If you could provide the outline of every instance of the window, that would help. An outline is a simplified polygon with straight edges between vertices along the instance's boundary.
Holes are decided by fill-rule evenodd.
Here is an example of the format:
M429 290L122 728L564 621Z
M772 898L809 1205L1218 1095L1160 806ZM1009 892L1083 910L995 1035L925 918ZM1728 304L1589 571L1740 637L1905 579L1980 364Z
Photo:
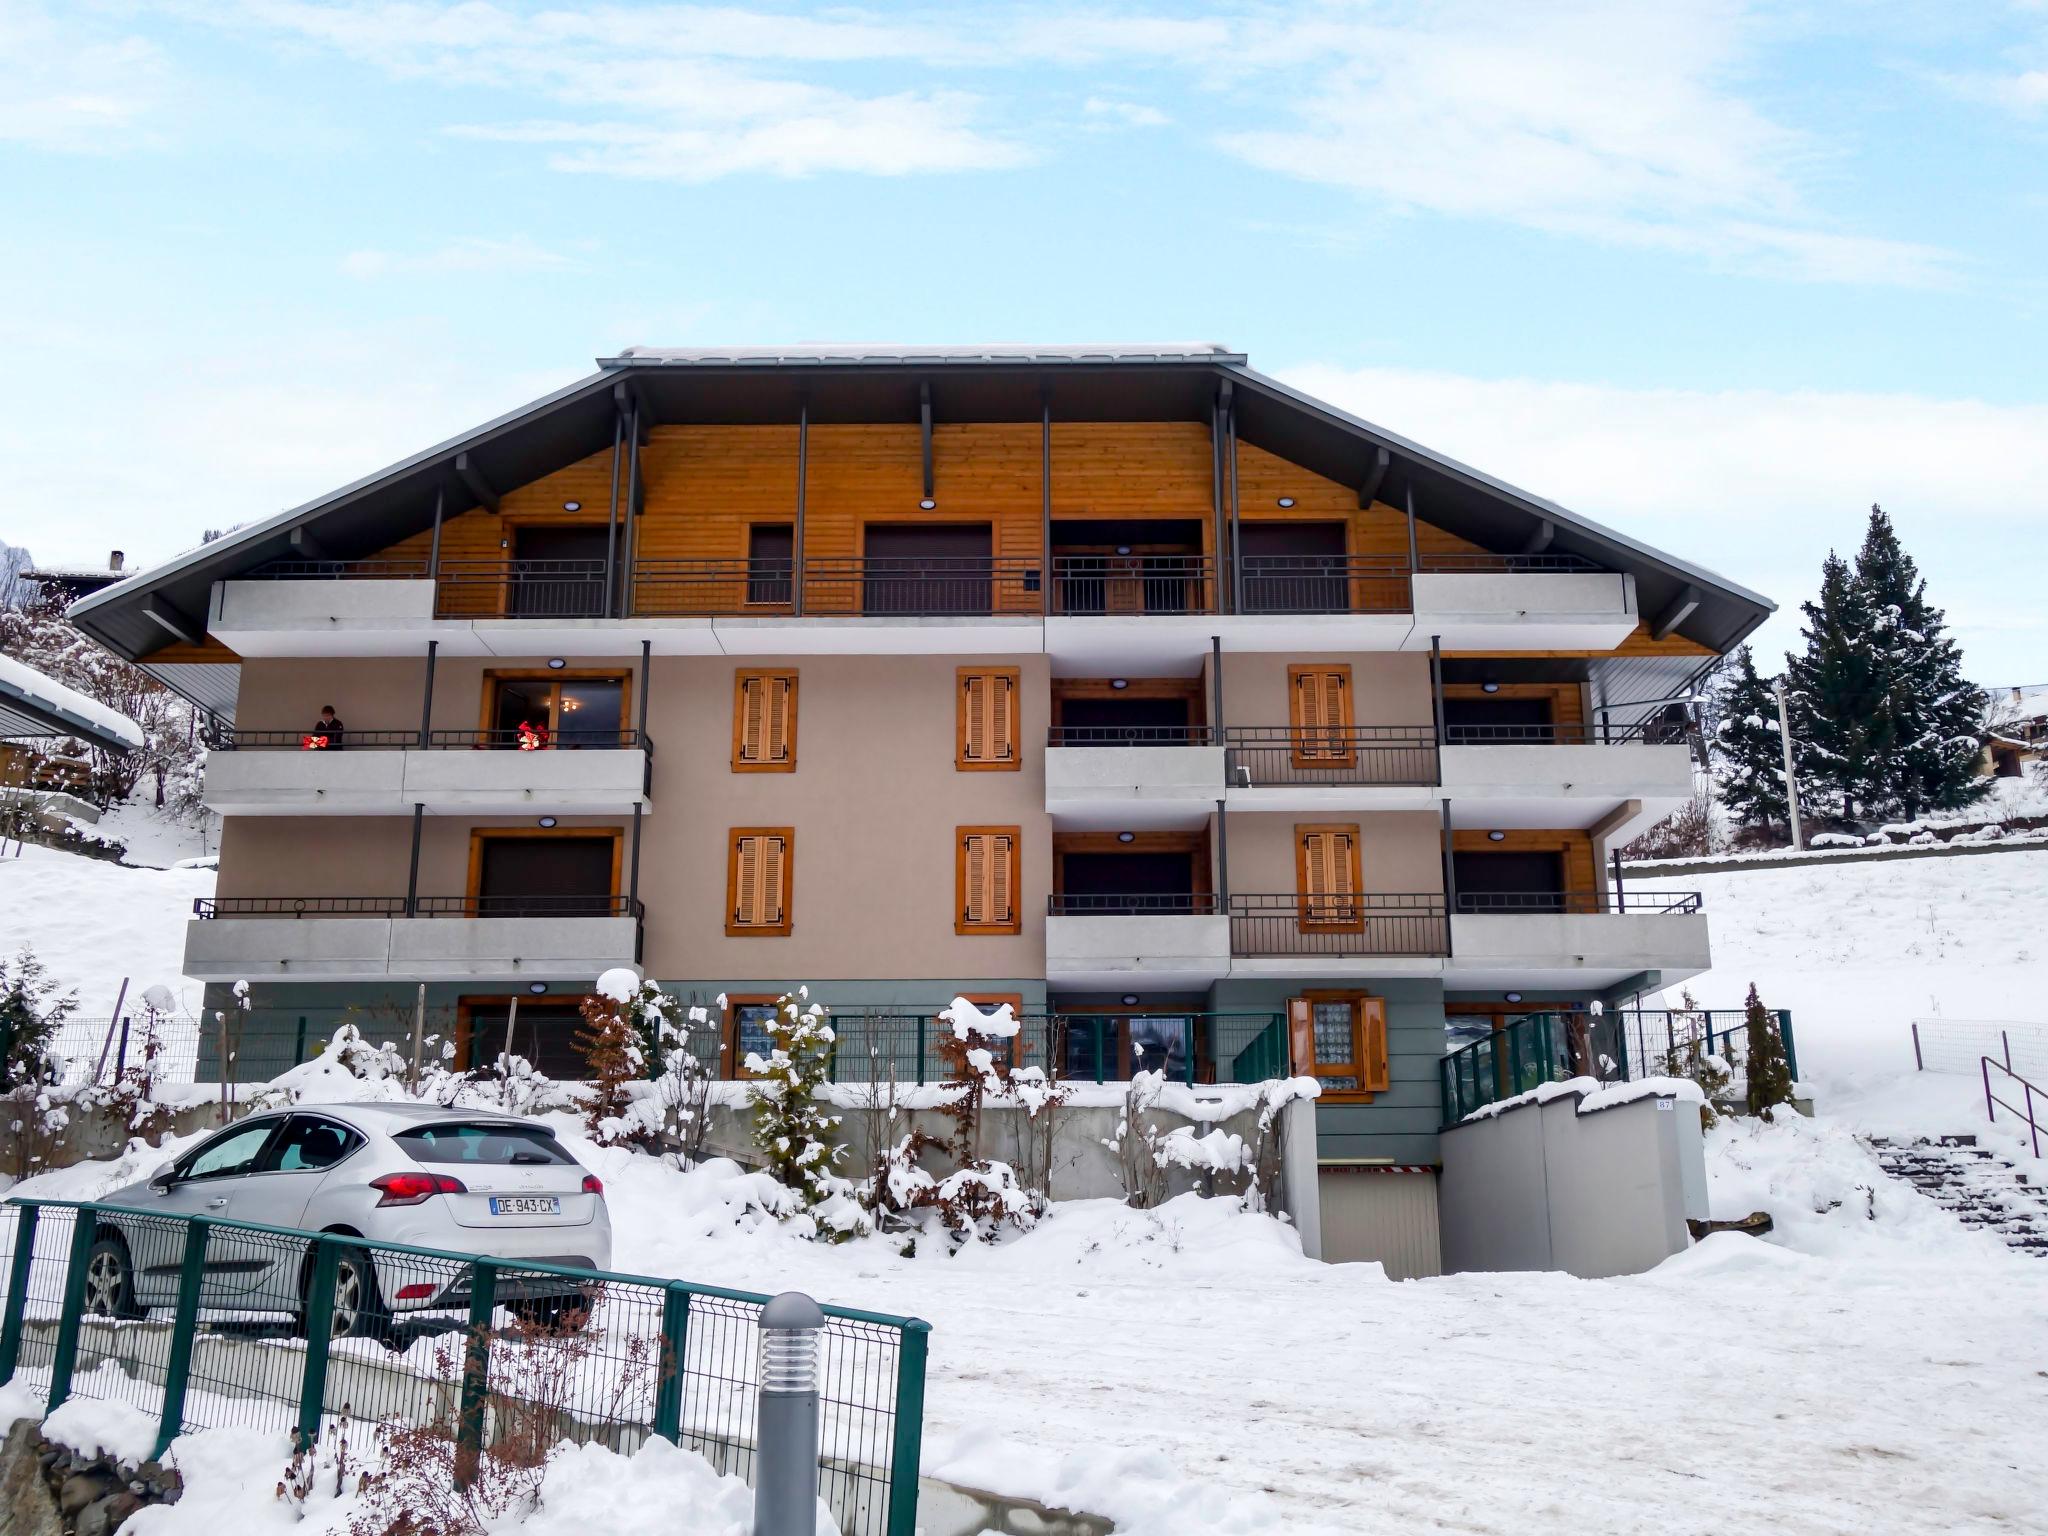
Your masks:
M732 768L734 772L791 772L796 764L797 672L739 668L735 675Z
M193 1154L177 1171L179 1179L194 1180L238 1176L253 1172L259 1155L279 1124L277 1119L266 1119L247 1123L220 1135Z
M727 1001L726 1053L721 1076L735 1080L750 1076L746 1063L750 1055L767 1058L771 1050L769 1027L777 1015L780 998L766 994L728 996Z
M422 1165L510 1166L573 1166L573 1159L546 1127L499 1121L475 1123L441 1123L399 1133L392 1139L411 1160Z
M793 862L793 828L739 828L730 834L726 933L733 936L788 935L792 928L790 904Z
M468 891L471 914L481 917L598 917L620 915L618 898L623 842L622 830L606 828L491 828L472 831Z
M1014 770L1019 768L1017 705L1020 673L1016 668L986 669L961 668L958 673L958 715L956 737L956 767L962 770Z
M1295 829L1300 924L1306 929L1358 932L1363 930L1363 913L1357 900L1361 882L1358 826L1352 825L1298 825Z
M1020 873L1020 829L1016 827L965 827L958 829L956 851L956 934L1014 934L1020 931L1018 892Z
M549 673L545 674L488 674L485 728L491 733L485 740L494 747L523 750L591 748L615 748L624 744L628 680L621 674L581 673Z
M283 1136L279 1138L263 1160L263 1170L281 1172L325 1170L339 1163L362 1144L363 1137L346 1126L320 1116L297 1114L292 1117Z
M1293 764L1297 767L1349 767L1355 762L1350 666L1342 665L1311 667L1296 665L1288 668L1290 721Z
M746 601L750 604L786 605L791 602L794 566L794 529L792 524L753 524L749 529Z
M1328 1095L1368 1097L1389 1087L1389 1075L1384 999L1360 994L1315 992L1288 1000L1290 1047L1294 1072L1315 1077Z

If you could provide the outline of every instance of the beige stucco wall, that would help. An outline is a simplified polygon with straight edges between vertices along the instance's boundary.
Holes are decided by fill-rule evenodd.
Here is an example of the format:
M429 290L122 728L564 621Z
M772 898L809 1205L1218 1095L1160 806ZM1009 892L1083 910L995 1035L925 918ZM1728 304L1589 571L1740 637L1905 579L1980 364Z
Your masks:
M1442 894L1441 831L1438 817L1428 812L1333 813L1326 816L1309 813L1233 813L1228 818L1229 875L1232 893L1251 894L1295 893L1297 888L1294 828L1298 825L1357 825L1360 830L1361 887L1367 893Z
M1042 746L1049 719L1047 669L1042 657L991 658L988 664L1021 666L1020 770L963 773L955 768L955 671L974 657L746 658L747 667L790 665L799 673L796 771L734 774L730 766L735 661L658 657L653 665L648 724L656 748L651 812L644 827L640 893L647 906L646 964L664 977L777 976L900 980L1042 975L1044 912L1051 879L1050 822L1045 813ZM223 826L221 895L403 895L411 826L405 818L232 818ZM330 702L351 730L416 728L423 663L411 660L253 661L245 671L238 721L244 729L302 729ZM728 831L741 825L794 828L793 932L789 936L730 937L723 933ZM954 933L954 829L966 825L1017 825L1021 831L1020 934L964 937ZM533 825L533 818L428 817L423 825L419 890L424 896L465 893L471 828ZM484 670L541 664L535 659L445 658L436 672L435 725L470 728L478 723ZM562 817L561 826L625 826L623 819Z
M1428 727L1433 720L1433 704L1427 655L1378 652L1291 655L1282 653L1226 653L1223 658L1224 712L1227 725L1283 727L1289 724L1288 670L1291 665L1343 664L1351 667L1354 719L1358 726Z

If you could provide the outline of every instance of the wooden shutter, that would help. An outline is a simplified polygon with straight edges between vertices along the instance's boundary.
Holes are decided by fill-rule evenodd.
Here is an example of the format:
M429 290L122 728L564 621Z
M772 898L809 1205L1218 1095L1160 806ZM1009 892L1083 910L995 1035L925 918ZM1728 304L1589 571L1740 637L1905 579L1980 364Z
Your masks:
M1300 920L1304 926L1351 931L1363 930L1363 912L1357 900L1359 859L1357 827L1345 826L1296 826L1297 873Z
M1298 767L1350 767L1355 761L1349 666L1315 667L1289 667L1290 709L1294 765Z
M1377 997L1361 997L1357 1004L1359 1022L1361 1083L1367 1092L1387 1091L1390 1082L1385 999Z
M1291 1072L1297 1076L1313 1074L1315 1063L1312 1014L1310 1001L1304 997L1294 997L1287 1000L1287 1017Z
M727 934L788 934L791 930L790 896L793 836L790 829L752 828L733 832L729 861Z
M1017 699L1020 674L1018 669L960 669L959 684L956 766L963 769L1016 769L1020 763L1017 741Z
M736 673L735 708L732 767L736 771L790 771L795 767L797 678L795 673L742 670Z
M1020 931L1018 906L1019 828L961 828L956 856L957 933L1015 933Z

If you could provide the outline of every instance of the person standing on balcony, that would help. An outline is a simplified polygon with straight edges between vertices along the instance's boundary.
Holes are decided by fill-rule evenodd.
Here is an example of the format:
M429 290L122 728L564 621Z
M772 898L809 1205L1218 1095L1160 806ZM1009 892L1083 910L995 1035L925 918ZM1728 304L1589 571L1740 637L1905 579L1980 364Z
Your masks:
M328 750L339 750L343 747L344 726L331 704L322 706L318 720L308 736L307 746Z

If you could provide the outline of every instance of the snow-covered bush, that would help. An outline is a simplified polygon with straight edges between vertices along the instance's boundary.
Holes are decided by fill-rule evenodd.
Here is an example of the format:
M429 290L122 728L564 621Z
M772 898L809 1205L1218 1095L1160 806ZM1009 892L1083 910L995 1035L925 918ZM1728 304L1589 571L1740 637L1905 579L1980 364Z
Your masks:
M1748 1113L1766 1120L1772 1119L1774 1106L1790 1103L1793 1097L1793 1083L1777 1016L1762 1003L1753 982L1745 999L1746 1025L1745 1075Z
M690 1036L709 1027L711 1021L707 1008L694 1004L687 1010L687 1025L676 1027L666 1012L659 1026L655 1095L660 1109L663 1135L673 1143L682 1167L693 1167L701 1160L710 1125L710 1111L718 1075L717 1057L725 1047L714 1035L709 1062L697 1056Z
M602 1146L645 1142L646 1130L635 1114L633 1086L645 1080L648 1060L639 1013L640 979L627 969L607 971L581 1005L582 1025L575 1039L586 1065L583 1104L586 1128L592 1140Z
M0 958L0 1092L39 1081L46 1075L46 1057L51 1038L77 1006L76 991L60 992L29 944L24 943L11 964Z
M841 1121L818 1092L827 1083L834 1035L823 1006L808 1001L807 987L779 997L773 1014L765 1025L769 1054L749 1053L745 1065L751 1076L747 1096L753 1115L752 1138L772 1176L799 1197L798 1209L805 1210L846 1195L845 1181L833 1172L845 1149L838 1140Z

